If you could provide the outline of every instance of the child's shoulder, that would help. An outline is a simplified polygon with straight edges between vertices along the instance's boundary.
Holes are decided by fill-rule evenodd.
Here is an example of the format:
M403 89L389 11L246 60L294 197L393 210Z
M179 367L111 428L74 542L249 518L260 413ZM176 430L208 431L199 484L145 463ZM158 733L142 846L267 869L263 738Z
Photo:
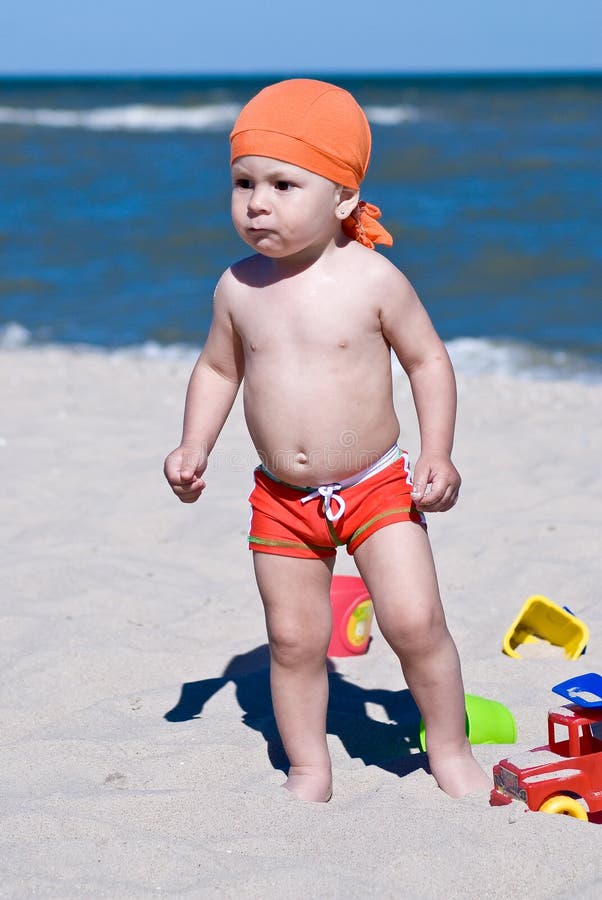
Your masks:
M350 278L357 278L358 283L369 284L372 288L388 293L399 293L413 290L408 278L394 263L377 250L371 249L355 242L346 248L346 255L345 264Z
M240 260L231 265L222 273L217 282L214 297L216 303L227 303L229 299L236 297L246 286L259 286L262 278L262 257L257 254Z
M229 290L246 287L261 287L270 281L269 268L264 257L258 253L239 260L230 265L222 274L218 282L218 288L223 288Z

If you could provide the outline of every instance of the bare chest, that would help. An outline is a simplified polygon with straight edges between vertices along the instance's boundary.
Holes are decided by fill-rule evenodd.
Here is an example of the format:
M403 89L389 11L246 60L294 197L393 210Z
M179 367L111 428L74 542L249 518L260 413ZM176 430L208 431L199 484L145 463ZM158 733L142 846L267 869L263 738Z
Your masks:
M328 355L341 356L376 340L382 340L378 310L369 304L361 305L351 299L347 302L334 296L328 297L309 294L297 297L292 303L289 298L263 298L255 303L252 298L238 306L235 325L242 340L246 356L295 356L302 354L305 358Z

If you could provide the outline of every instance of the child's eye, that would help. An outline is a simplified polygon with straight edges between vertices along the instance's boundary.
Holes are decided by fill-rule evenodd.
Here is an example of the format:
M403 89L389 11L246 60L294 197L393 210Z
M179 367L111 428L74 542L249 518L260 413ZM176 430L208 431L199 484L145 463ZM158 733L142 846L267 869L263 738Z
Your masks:
M235 187L245 190L250 189L251 185L250 179L240 177L235 180Z
M285 192L291 189L292 185L289 181L280 180L276 182L275 186L277 190Z

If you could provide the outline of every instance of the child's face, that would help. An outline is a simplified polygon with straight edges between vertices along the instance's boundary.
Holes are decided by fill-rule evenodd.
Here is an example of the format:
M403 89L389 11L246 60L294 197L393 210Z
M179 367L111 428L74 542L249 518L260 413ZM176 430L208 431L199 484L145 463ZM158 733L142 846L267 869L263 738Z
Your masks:
M323 244L340 232L340 219L337 214L341 201L341 187L321 176L294 165L261 156L247 156L236 159L232 165L232 217L235 228L242 239L260 254L278 259L298 254L309 248Z

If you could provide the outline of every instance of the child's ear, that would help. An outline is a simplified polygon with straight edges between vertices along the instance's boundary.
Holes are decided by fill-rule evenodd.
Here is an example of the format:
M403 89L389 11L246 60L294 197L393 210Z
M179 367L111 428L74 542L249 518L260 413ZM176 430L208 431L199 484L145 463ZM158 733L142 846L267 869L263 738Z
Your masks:
M336 212L337 218L344 220L351 214L356 207L359 201L359 190L349 189L351 188L340 187L337 197Z

